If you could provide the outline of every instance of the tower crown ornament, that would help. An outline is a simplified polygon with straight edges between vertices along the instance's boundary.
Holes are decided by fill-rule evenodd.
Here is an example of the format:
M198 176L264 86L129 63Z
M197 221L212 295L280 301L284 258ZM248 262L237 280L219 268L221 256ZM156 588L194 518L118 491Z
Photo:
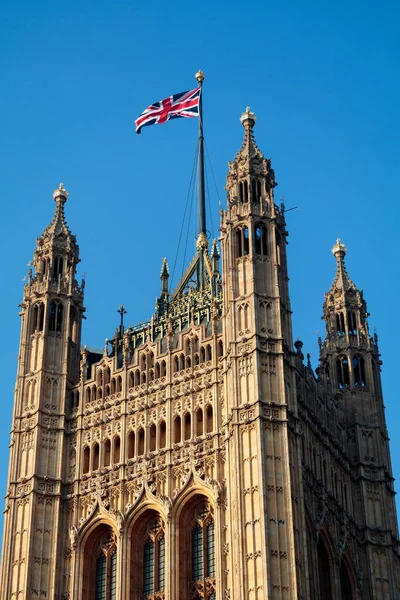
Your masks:
M64 198L64 203L67 199L69 194L68 193L64 187L64 184L61 182L56 190L54 190L53 195L54 201L55 199L56 203L59 198Z
M341 242L340 238L337 238L336 243L333 247L332 250L333 255L335 256L339 253L340 253L344 256L346 254L347 250L346 246Z
M247 123L250 127L254 127L257 118L255 114L251 111L249 106L247 106L245 112L241 115L240 120L243 126L246 127Z

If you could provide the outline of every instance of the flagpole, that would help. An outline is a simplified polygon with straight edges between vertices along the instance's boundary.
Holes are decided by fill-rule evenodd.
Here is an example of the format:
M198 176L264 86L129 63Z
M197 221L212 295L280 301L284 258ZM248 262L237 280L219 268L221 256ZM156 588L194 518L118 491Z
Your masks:
M203 72L200 69L195 76L201 89L200 93L199 106L198 140L199 147L198 158L198 208L199 232L196 246L200 255L199 268L199 282L201 288L205 284L204 253L208 247L208 242L206 230L205 188L204 161L204 145L203 126L202 103L202 86L205 76Z
M202 102L202 85L205 77L203 72L200 69L195 76L201 89L200 95L199 106L198 138L199 142L198 167L198 179L199 213L199 234L206 234L206 221L205 202L204 169L204 146L203 125Z

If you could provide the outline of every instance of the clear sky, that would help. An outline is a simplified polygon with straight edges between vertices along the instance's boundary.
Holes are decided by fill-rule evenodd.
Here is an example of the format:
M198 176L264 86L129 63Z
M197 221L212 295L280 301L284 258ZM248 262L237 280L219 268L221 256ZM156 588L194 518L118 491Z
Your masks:
M400 370L398 305L399 291L399 90L399 2L239 2L203 1L199 3L117 1L3 2L0 26L0 167L2 290L1 294L3 387L0 426L0 489L5 492L8 463L8 446L19 339L18 305L21 301L23 283L37 238L51 220L54 208L52 193L61 180L70 194L66 207L67 221L82 249L79 273L86 273L86 315L82 343L102 347L105 337L111 338L118 322L117 307L123 301L128 311L126 324L141 322L151 315L160 286L159 276L162 258L166 255L173 268L195 150L197 120L180 120L145 129L140 136L134 134L133 121L148 104L175 93L195 87L194 74L200 67L207 75L204 87L204 117L206 141L218 188L218 195L209 172L209 235L218 237L219 197L224 206L227 162L233 158L242 141L240 115L248 104L258 117L255 133L257 144L272 160L279 186L276 190L277 204L284 195L287 209L298 205L299 210L287 213L289 271L295 338L301 338L315 368L318 363L317 336L325 334L321 317L324 292L328 290L335 273L335 262L330 250L338 236L348 245L347 265L350 276L364 292L371 315L369 319L371 334L376 326L383 360L383 382L394 474L400 478L400 413L396 375ZM194 251L193 227L189 232L187 263Z

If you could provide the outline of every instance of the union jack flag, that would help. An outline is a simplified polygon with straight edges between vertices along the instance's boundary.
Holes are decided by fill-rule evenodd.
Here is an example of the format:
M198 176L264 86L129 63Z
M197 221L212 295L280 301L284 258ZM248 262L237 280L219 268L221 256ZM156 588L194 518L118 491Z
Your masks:
M164 123L168 120L183 117L195 117L199 115L199 107L201 88L199 87L196 89L173 95L165 99L155 103L146 108L142 113L135 121L136 129L136 133L140 134L142 127L151 125Z

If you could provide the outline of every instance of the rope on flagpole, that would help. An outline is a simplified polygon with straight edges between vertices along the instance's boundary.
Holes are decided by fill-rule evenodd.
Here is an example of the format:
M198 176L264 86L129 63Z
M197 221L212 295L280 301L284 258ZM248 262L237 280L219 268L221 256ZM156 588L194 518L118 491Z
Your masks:
M186 200L184 212L182 220L182 223L180 231L174 263L172 273L171 279L172 285L174 282L174 275L177 263L180 245L185 224L186 216L187 211L190 197L193 197L193 193L195 177L195 173L197 164L198 154L198 143L196 143L196 149L193 164L189 185ZM192 196L190 195L192 190Z

